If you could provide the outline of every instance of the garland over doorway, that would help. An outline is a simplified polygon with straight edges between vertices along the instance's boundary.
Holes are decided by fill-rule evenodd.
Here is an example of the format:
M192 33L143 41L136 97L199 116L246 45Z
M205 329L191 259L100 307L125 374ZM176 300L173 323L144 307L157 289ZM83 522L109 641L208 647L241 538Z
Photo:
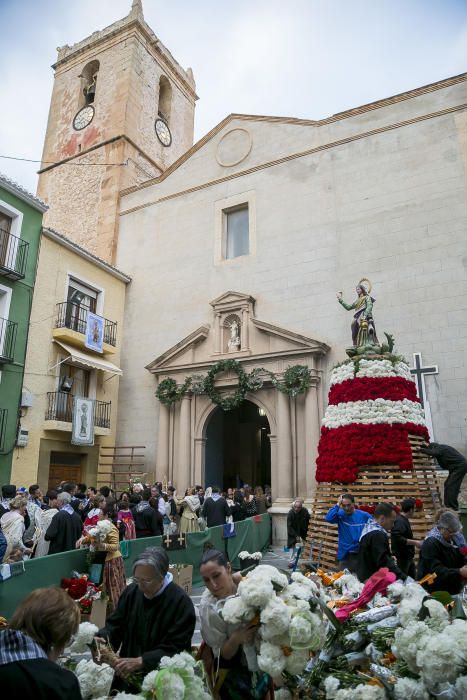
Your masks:
M270 380L273 386L279 391L292 398L307 391L312 382L312 375L310 369L304 365L289 366L284 373L281 381L271 372L263 368L255 368L250 373L246 373L239 361L231 359L218 361L210 367L206 375L195 374L188 376L182 384L178 385L174 379L168 378L161 381L156 391L156 396L162 404L169 406L180 400L188 393L196 395L207 395L211 401L219 406L225 411L230 411L241 405L247 392L255 392L262 388L266 376ZM235 372L238 377L238 386L233 394L223 396L215 386L216 375L221 372Z

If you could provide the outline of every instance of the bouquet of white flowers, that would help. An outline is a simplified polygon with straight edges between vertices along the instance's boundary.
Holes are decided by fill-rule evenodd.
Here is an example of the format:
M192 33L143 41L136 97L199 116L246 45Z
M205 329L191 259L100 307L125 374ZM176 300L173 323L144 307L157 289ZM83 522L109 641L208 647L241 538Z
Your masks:
M77 665L75 669L75 673L78 679L82 696L84 700L89 700L103 696L108 696L114 673L113 669L106 664L100 665L95 664L92 660L86 660L82 659Z
M96 543L97 544L103 543L110 532L113 526L112 521L105 519L97 522L95 526L89 529L88 534L91 536L92 540L90 547L90 551L94 551Z

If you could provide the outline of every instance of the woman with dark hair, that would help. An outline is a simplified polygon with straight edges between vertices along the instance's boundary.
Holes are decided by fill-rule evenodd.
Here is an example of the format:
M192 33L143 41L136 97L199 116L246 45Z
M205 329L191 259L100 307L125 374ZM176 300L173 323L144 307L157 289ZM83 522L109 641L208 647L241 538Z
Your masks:
M86 515L83 525L83 533L87 533L91 527L95 527L99 519L103 509L105 505L105 498L102 494L92 497L90 500L90 504L91 506Z
M251 517L258 514L256 497L251 493L251 489L248 485L244 485L244 505L246 513L246 517Z
M56 662L73 635L77 632L79 624L79 610L76 604L63 589L55 588L43 588L35 590L23 600L13 615L8 628L0 632L0 687L4 698L20 697L24 699L31 698L53 700L82 700L77 678L72 672L59 666Z
M240 490L235 490L233 496L233 505L229 508L234 522L243 521L247 517L246 512L243 501L243 496Z
M200 566L200 572L207 589L203 594L200 602L199 611L201 627L201 635L207 648L200 652L208 672L212 669L217 670L217 677L215 682L216 696L224 700L232 700L242 697L265 697L268 693L268 684L264 683L264 695L258 695L259 687L262 683L257 683L254 696L252 690L252 675L248 669L242 645L252 644L257 628L256 624L252 622L241 625L235 625L225 622L222 617L222 610L226 601L236 595L241 575L233 573L224 553L214 549L208 549L203 555Z
M116 675L112 685L113 689L135 692L135 687L125 680L130 675L137 672L146 674L155 669L163 656L172 656L183 651L190 651L196 619L194 607L190 598L180 587L173 583L173 577L169 570L169 559L167 553L161 547L151 547L144 550L135 561L133 567L133 583L126 588L121 596L117 607L107 620L105 626L98 633L98 637L108 640L116 652L120 648L120 659L115 667Z

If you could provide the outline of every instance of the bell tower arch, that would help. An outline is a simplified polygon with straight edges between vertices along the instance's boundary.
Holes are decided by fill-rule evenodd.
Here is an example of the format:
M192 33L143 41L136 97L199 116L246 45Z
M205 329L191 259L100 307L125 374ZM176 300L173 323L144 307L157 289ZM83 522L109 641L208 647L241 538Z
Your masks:
M118 239L118 203L120 191L159 175L192 146L196 93L192 70L181 67L144 20L141 0L134 0L129 14L121 20L71 46L59 47L57 60L53 67L55 75L38 184L38 195L48 203L49 210L43 224L60 231L108 262L115 262Z

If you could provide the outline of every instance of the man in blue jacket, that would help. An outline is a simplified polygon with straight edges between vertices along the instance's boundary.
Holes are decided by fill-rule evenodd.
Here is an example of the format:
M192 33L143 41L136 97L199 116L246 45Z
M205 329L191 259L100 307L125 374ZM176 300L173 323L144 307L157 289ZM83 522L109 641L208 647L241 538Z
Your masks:
M368 513L355 508L354 497L348 493L344 493L339 498L336 505L329 510L325 517L327 522L338 525L338 551L337 556L341 569L346 568L353 573L356 573L358 550L359 552L359 541L363 528L367 521L372 519L372 516Z

